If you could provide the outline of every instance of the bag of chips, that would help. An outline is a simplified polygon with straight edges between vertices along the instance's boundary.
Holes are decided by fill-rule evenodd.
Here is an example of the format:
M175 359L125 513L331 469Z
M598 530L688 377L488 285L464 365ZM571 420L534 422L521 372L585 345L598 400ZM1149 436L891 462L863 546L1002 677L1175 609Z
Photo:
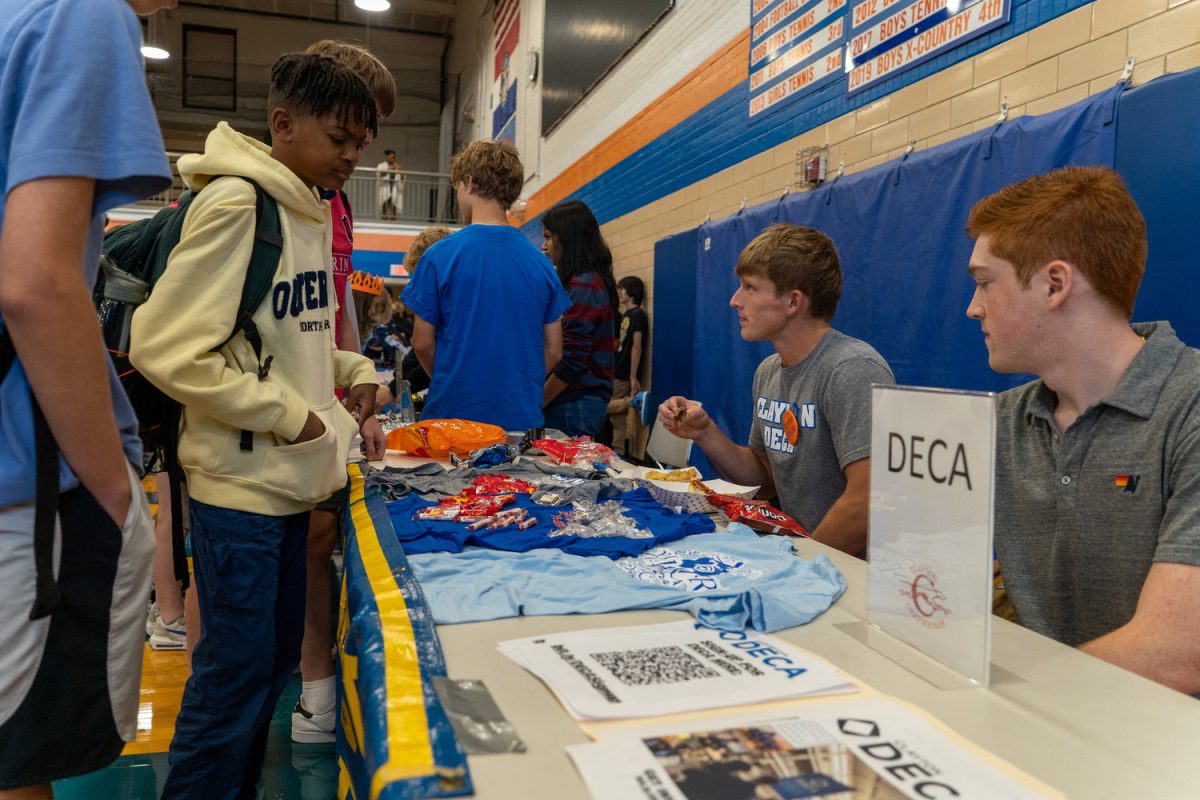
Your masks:
M506 442L506 432L498 426L459 419L424 420L390 431L387 436L387 448L420 457L443 458L452 452L460 457L465 456L478 449Z

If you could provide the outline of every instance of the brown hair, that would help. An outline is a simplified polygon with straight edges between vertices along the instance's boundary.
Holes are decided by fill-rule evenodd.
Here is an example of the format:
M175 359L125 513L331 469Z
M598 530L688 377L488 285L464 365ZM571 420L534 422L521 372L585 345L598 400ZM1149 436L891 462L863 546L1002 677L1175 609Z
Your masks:
M462 151L453 157L451 164L451 179L454 186L471 179L473 195L497 201L505 211L517 200L524 183L523 168L517 150L510 143L491 140L478 140L471 143Z
M739 277L750 275L766 277L774 284L777 296L798 289L809 299L809 310L812 317L831 321L835 313L842 289L842 275L838 252L832 240L816 229L780 223L772 226L753 239L740 254L735 271Z
M393 76L384 63L364 47L339 40L325 39L310 44L305 52L329 57L355 73L366 85L376 102L378 116L387 117L395 110L396 86Z
M1092 286L1128 318L1132 317L1134 304L1144 271L1148 250L1145 221L1120 176L1109 167L1092 166L1063 168L1014 183L979 201L970 212L966 231L973 240L987 234L991 253L1012 264L1021 286L1026 288L1039 269L1052 260L1063 260L1078 268Z
M403 266L410 276L413 274L422 256L431 245L452 234L448 227L440 226L432 226L421 231L414 239L403 259Z

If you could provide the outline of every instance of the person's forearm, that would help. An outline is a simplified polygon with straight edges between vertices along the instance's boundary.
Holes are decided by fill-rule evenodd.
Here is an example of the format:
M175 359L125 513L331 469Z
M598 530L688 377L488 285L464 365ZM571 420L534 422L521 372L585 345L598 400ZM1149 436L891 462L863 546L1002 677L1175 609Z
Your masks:
M556 375L552 373L548 377L545 383L542 408L545 408L569 386L563 381Z
M631 349L630 364L630 373L631 378L636 379L639 374L642 351L641 345L635 343Z
M1142 631L1136 619L1123 626L1080 646L1081 651L1186 694L1200 693L1200 665L1186 648L1182 648L1169 637L1158 636Z
M857 555L866 548L868 535L869 505L866 497L851 497L844 493L829 509L819 525L811 533L813 539L848 554Z
M715 423L708 426L701 437L696 440L708 458L727 479L741 485L763 485L769 480L770 476L760 460L751 448L736 444L718 428Z

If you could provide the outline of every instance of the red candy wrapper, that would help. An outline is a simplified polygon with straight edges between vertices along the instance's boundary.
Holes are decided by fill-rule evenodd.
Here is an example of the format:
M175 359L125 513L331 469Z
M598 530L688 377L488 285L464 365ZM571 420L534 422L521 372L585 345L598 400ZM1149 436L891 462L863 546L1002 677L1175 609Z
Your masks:
M705 495L711 504L721 509L732 522L739 522L754 530L766 533L801 536L810 538L811 534L800 524L788 515L769 505L766 501L750 500L716 493L699 480L693 479L689 484Z
M585 436L576 439L562 440L539 439L532 442L533 446L548 456L557 464L586 468L597 462L606 465L611 464L616 458L616 453L606 446L592 441Z
M501 474L480 475L472 481L472 485L479 493L490 495L506 493L516 493L531 494L539 489L535 484Z

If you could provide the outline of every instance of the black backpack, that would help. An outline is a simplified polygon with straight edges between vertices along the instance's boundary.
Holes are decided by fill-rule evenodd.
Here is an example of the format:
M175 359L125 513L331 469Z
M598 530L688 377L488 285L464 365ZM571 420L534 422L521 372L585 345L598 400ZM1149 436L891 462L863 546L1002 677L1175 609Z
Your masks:
M101 259L101 269L93 294L104 341L120 381L138 417L140 438L147 456L142 468L145 474L160 460L169 477L175 574L186 588L188 582L181 511L183 475L176 458L181 405L158 389L129 362L130 329L133 313L149 296L167 266L169 257L180 239L186 214L197 192L184 191L177 205L161 210L152 217L122 226L105 235ZM244 179L255 187L256 199L256 224L252 251L233 331L212 352L220 350L240 331L254 349L260 381L267 376L273 356L263 357L261 335L252 317L270 290L282 251L282 232L277 202L252 180ZM241 431L241 450L252 450L252 433Z

